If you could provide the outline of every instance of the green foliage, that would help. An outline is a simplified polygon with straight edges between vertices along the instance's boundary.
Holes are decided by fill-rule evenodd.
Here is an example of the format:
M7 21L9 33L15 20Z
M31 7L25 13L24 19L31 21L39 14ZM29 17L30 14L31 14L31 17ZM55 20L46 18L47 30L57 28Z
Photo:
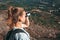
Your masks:
M30 19L32 19L35 22L35 24L38 24L38 23L46 26L47 25L51 27L57 26L56 27L60 25L57 22L55 22L55 18L54 17L55 17L52 13L50 16L49 15L46 16L47 13L45 14L44 11L47 11L48 9L51 9L51 7L48 5L47 6L45 4L40 3L40 0L37 1L37 0L9 0L9 1L5 0L3 2L1 2L0 7L1 10L3 10L3 9L7 9L7 6L5 4L2 3L6 3L7 5L12 5L12 6L19 6L19 7L22 7L25 8L26 11L29 11L33 9L40 9L40 10L43 10L42 13L38 13L37 11L36 13L32 13ZM42 15L44 15L44 17ZM7 2L9 2L7 3ZM57 2L56 3L57 4ZM42 5L42 6L41 6ZM46 17L46 18L45 18Z
M46 12L42 11L41 13L35 12L32 13L30 19L32 19L33 20L35 24L39 24L43 25L47 27L53 27L51 28L55 27L59 27L60 25L59 26L58 22L54 22L56 21L56 17L55 19L56 16L52 14L48 14L48 16ZM44 16L43 17L43 15L44 15ZM50 16L49 17L49 15L50 15Z
M0 10L6 10L7 8L7 6L3 5L1 5L0 8Z

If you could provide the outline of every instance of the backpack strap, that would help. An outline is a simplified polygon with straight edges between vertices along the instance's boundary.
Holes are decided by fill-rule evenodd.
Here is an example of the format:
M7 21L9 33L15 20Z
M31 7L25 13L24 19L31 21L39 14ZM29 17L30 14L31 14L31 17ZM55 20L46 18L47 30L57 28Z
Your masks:
M22 32L23 33L27 33L25 32L21 29L15 29L13 32L13 34Z
M13 31L11 30L9 32L8 30L8 34L7 32L5 39L4 37L4 40L9 40L9 38L11 34Z
M25 32L21 29L17 29L13 30L14 29L11 30L8 32L5 40L9 40L11 34L15 35L17 33L21 33L19 32L25 33L27 32Z

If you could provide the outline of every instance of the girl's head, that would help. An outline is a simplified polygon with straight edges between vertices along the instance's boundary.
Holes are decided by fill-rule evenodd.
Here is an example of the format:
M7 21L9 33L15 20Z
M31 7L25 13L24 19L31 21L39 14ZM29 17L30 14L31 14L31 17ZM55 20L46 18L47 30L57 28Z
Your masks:
M11 19L11 23L17 24L15 23L19 22L23 22L21 23L25 22L25 19L26 13L24 9L19 7L11 7L9 11L8 12L8 19Z

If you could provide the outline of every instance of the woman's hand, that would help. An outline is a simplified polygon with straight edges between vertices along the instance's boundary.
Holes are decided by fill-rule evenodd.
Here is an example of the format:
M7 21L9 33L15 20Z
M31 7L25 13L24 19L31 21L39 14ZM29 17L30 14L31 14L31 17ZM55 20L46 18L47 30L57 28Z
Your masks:
M29 17L26 17L25 22L26 25L29 26Z
M24 26L22 27L29 27L30 22L29 24L29 18L27 16L25 19L25 23L23 24Z

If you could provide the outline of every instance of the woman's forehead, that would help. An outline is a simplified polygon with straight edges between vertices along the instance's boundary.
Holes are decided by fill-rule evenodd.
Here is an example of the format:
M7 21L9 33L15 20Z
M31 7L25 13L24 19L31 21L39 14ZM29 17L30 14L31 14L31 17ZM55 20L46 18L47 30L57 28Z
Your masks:
M23 14L26 14L25 10L24 12L23 10Z

